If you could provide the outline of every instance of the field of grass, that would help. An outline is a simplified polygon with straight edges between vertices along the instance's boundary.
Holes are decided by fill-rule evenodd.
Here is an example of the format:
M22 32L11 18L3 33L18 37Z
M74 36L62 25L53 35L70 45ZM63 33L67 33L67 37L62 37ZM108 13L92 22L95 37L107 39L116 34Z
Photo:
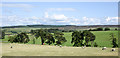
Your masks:
M115 36L118 40L118 31L92 31L92 33L96 35L95 43L96 41L99 47L101 47L105 46L106 47L112 47L110 37L110 33L114 33ZM72 46L71 41L72 39L71 34L72 36L72 32L66 32L65 31L64 36L67 40L68 41L61 45L66 46ZM29 35L30 41L26 44L33 44L33 40L34 36L33 35ZM5 39L0 39L1 40L4 42L9 43L7 42L8 40L8 34L7 36L6 34ZM41 44L41 39L39 37L37 40L36 38L36 43L34 44ZM52 45L53 45L53 44L52 43Z
M106 50L101 50L101 48L97 47L87 47L83 49L84 48L78 47L68 47L64 46L64 47L55 46L43 45L39 45L27 44L23 44L11 43L13 44L9 43L2 43L2 56L118 56L118 48L114 48L117 49L113 52L112 53L111 48L107 48ZM12 47L12 48L9 47L13 46Z

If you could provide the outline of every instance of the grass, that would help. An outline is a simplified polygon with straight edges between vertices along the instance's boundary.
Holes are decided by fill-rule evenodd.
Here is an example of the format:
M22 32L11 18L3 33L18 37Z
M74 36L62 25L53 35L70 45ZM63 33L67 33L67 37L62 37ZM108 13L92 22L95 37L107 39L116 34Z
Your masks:
M11 43L13 44L9 43L2 43L2 56L118 56L118 48L114 48L117 49L113 52L112 53L111 48L107 48L107 50L101 50L101 48L97 47L96 48L94 47L90 48L92 47L87 47L84 49L80 47L67 47L63 46L65 47L54 46L44 45L39 45L27 44L23 44ZM14 48L9 48L12 46Z
M110 33L112 33L116 36L114 37L118 39L118 31L96 31L98 32L94 31L92 33L96 35L96 39L95 42L97 42L98 46L99 46L112 47L110 37ZM118 42L117 41L117 43L118 43Z

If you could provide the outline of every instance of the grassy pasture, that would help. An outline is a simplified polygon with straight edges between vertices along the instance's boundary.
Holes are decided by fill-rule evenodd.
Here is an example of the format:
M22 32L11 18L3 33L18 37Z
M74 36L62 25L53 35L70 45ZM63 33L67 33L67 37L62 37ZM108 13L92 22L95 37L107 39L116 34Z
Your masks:
M64 46L64 47L55 46L43 45L39 45L27 44L23 44L11 43L13 44L7 43L2 43L2 56L118 56L118 48L114 48L117 49L113 52L112 53L111 48L107 48L107 50L101 50L101 48L97 47L96 48L94 47L90 48L92 47L88 47L84 49L80 47L68 47ZM14 48L9 48L12 46Z

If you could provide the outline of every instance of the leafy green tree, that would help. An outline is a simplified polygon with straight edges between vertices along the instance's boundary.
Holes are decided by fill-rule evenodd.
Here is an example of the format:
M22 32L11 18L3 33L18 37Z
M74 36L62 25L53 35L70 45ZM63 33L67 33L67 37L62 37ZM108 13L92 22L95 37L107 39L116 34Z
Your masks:
M85 43L83 43L87 46L91 46L87 43L91 42L91 45L92 47L95 39L95 35L89 31L85 30L84 32L83 30L83 35L81 36L85 39Z
M93 48L93 44L95 39L95 35L92 33L90 33L90 37L91 45Z
M72 46L78 46L76 47L83 46L83 39L84 41L83 34L80 32L82 31L74 31L72 34L72 39L71 43L75 45Z
M110 30L111 29L106 27L105 30L106 31Z
M103 31L103 28L97 28L97 31Z
M46 38L45 43L49 44L49 45L56 42L55 41L55 40L52 34L50 33L46 33L45 38Z
M5 31L1 30L0 31L0 39L4 39L5 37Z
M53 35L50 33L49 33L47 29L40 29L36 30L31 30L31 32L35 37L37 40L40 36L41 38L41 43L43 46L43 43L46 43L50 45L51 44L55 42ZM34 38L33 42L35 40Z
M8 41L12 42L13 44L13 42L18 43L16 42L21 43L28 43L30 40L27 34L25 33L19 33L21 34L17 34L16 36L10 36Z
M64 38L66 37L63 37L64 34L61 32L54 32L55 39L57 40L56 43L56 45L60 45L66 42L68 41Z
M115 30L118 30L116 27Z
M16 35L12 36L7 37L10 39L7 41L12 43L15 42Z
M110 35L111 38L109 38L113 40L112 41L113 48L118 47L117 40L114 36L114 34L112 32Z

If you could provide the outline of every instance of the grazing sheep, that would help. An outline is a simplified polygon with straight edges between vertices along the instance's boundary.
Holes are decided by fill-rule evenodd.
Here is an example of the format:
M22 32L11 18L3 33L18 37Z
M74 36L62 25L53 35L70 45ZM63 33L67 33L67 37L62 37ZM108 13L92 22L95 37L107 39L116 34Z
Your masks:
M112 51L115 51L114 47L113 49L112 47Z
M102 50L106 50L106 47L103 47Z
M12 49L12 46L11 47Z
M56 46L58 46L57 44Z
M81 47L84 49L86 46Z
M59 46L62 47L62 45Z

